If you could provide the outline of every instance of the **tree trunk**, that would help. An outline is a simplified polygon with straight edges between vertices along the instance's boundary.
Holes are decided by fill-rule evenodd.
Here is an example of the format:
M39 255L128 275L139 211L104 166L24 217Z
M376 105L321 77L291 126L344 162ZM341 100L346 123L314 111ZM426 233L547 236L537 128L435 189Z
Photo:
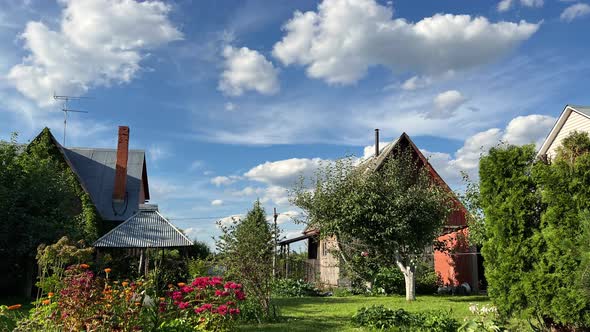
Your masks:
M413 265L405 266L401 261L397 260L397 264L404 276L405 281L406 295L406 301L413 301L416 299L415 292L415 266Z

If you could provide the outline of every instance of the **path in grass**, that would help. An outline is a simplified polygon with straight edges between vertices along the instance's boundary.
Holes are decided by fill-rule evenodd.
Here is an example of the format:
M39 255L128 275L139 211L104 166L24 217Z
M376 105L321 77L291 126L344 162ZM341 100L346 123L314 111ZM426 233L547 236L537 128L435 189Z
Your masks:
M362 329L356 328L350 323L351 316L361 307L381 304L387 307L396 309L400 308L415 312L431 310L450 310L453 316L460 321L471 314L468 308L470 303L489 304L488 298L484 296L452 297L434 296L419 296L417 300L409 303L402 296L379 297L349 296L351 297L328 297L286 298L278 299L274 302L279 306L283 318L281 322L258 325L241 326L239 331L303 331L307 332L318 331L362 331Z

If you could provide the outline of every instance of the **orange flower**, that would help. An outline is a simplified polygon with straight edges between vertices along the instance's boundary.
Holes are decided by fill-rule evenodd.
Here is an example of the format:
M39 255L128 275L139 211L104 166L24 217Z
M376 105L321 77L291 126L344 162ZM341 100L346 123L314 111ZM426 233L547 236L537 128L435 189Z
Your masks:
M16 305L12 305L6 308L9 310L16 310L21 308L23 306L20 304L14 304Z
M104 270L106 274L109 274L111 272L111 268L105 268Z
M83 269L88 269L90 266L87 264L80 264L79 267Z
M162 303L163 301L164 303L165 299L164 297L160 297L159 299Z
M125 281L121 283L123 287L127 287L129 284L129 282Z
M53 292L49 292L48 294L48 298L52 298L54 295L54 293Z
M178 285L178 287L184 287L186 284L184 282L180 282L176 285Z
M141 306L141 303L139 302L135 302L136 307L137 306Z
M172 289L173 287L174 289L174 285L172 284L168 284L168 288Z
M51 300L47 299L45 300L43 300L42 303L44 305L49 305L51 302Z

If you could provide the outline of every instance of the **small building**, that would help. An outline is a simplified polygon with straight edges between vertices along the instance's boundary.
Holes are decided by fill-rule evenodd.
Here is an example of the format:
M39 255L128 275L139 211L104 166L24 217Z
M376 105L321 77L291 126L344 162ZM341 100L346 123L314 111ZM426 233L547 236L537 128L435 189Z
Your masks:
M558 147L562 145L562 140L574 131L590 133L590 106L586 106L566 105L554 126L543 143L538 152L537 157L541 157L549 159L549 160L555 157Z
M483 270L481 258L475 247L469 245L467 241L468 231L467 219L468 211L457 197L453 194L454 211L450 214L440 236L437 240L446 242L447 250L437 251L433 247L425 248L426 257L432 257L431 263L444 285L458 286L463 283L468 283L473 290L478 290L483 281ZM284 247L293 242L307 240L308 256L306 269L307 273L307 280L329 287L345 286L349 283L341 272L340 265L340 258L333 254L337 248L336 242L334 238L322 239L317 230L306 229L302 236L292 239L283 240L279 244ZM405 132L400 137L388 144L380 150L378 146L378 131L376 131L376 152L372 157L362 163L359 167L367 167L378 172L380 168L388 158L395 158L395 153L399 148L404 149L409 148L421 167L425 167L434 182L449 192L454 193Z

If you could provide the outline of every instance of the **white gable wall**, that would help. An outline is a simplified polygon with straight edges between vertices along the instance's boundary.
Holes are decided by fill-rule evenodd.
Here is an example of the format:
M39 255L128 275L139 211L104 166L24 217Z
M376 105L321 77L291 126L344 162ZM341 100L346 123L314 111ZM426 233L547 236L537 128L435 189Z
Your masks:
M590 119L580 114L575 111L572 111L550 146L547 151L547 155L552 159L555 157L557 148L562 145L562 140L574 131L583 132L587 132L590 136Z

